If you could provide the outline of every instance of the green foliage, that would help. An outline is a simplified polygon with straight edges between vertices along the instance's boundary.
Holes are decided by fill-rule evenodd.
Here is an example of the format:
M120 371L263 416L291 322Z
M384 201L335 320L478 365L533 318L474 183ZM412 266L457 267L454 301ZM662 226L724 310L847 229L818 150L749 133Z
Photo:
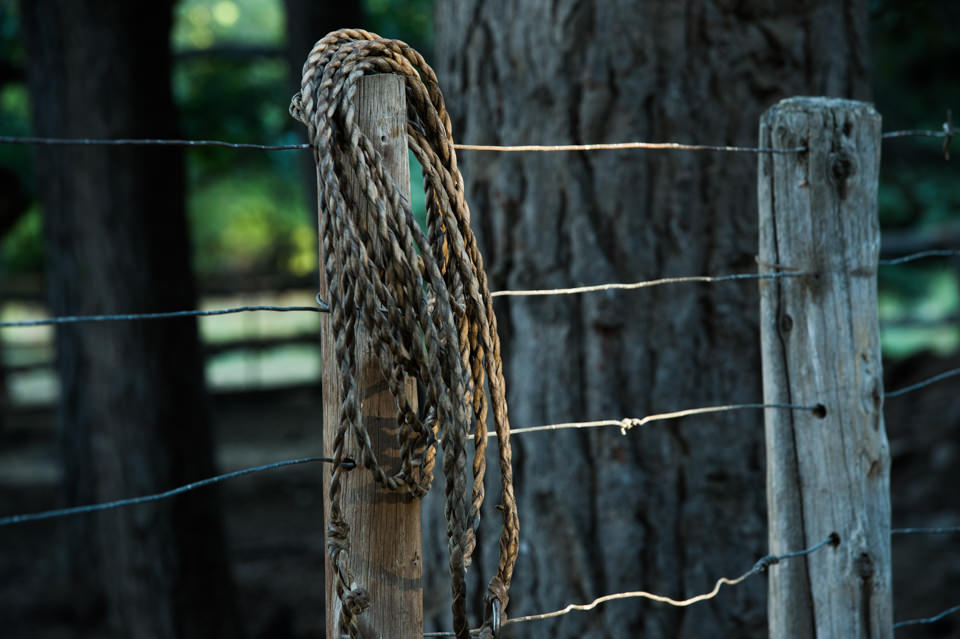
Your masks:
M29 274L39 272L42 268L44 257L42 233L42 217L39 207L35 203L0 240L0 274Z
M0 241L0 275L14 273L35 273L42 269L43 262L41 218L39 211L34 206ZM11 81L0 85L0 135L23 136L30 134L30 105L28 92L23 82ZM4 73L21 69L24 63L24 56L19 37L19 21L15 3L0 3L0 66ZM28 147L13 145L0 145L0 167L12 172L22 184L32 186L35 182L31 152Z
M420 52L428 61L432 58L433 44L433 0L364 0L364 11L368 17L369 28L382 36L404 40Z
M182 54L174 71L174 89L185 137L250 141L267 144L288 144L302 142L302 126L288 117L287 106L292 84L285 59L276 55L241 58L197 55L197 49L281 45L284 8L279 0L186 0L178 6L173 45ZM190 216L196 250L195 264L201 273L223 271L286 272L301 275L316 269L315 205L305 197L304 154L297 152L240 152L224 149L206 148L192 150L188 156ZM429 0L386 1L368 3L369 28L414 42L430 42L432 27ZM412 171L414 186L413 204L422 219L424 205L418 168Z
M288 181L269 171L238 169L228 174L220 175L196 186L189 202L189 213L194 235L197 269L201 272L242 272L307 274L316 268L317 260L314 234L305 214L306 207L300 190L290 188Z
M176 8L176 24L172 36L172 43L175 51L202 49L226 42L242 43L246 45L280 44L284 38L283 8L280 0L180 0Z
M287 115L287 102L291 89L285 60L276 54L237 58L201 54L206 48L221 47L281 46L283 38L283 8L280 0L184 0L178 5L172 41L175 50L181 53L174 70L173 85L185 137L276 144L297 143L296 123ZM307 273L316 266L311 219L303 192L298 152L265 152L199 147L188 154L188 208L195 246L195 265L200 273L231 272Z
M176 59L173 82L184 137L285 144L302 141L302 127L287 116L287 100L295 85L281 52L285 40L283 0L179 0L171 40ZM302 153L199 148L188 151L188 206L195 247L195 263L202 273L233 271L308 273L316 268L315 215ZM884 119L884 130L910 128L939 129L949 107L955 111L954 126L960 126L960 85L950 73L960 56L960 40L953 33L960 22L960 3L950 0L870 0L871 71L874 100ZM929 229L960 222L960 140L953 141L954 160L945 162L937 138L887 140L884 144L878 209L883 230ZM880 269L881 319L886 322L913 319L929 320L960 312L956 294L960 287L955 271L936 261ZM367 28L385 36L404 39L431 59L433 0L363 0ZM39 271L42 267L42 215L36 205L0 242L0 273ZM919 347L957 348L957 329L911 327L884 328L884 346L890 354L906 354ZM22 81L0 85L0 135L29 135L29 94ZM15 2L0 1L0 64L22 69L25 63ZM17 146L0 146L0 165L15 171L29 188L35 188L30 149ZM418 166L411 164L413 207L422 221L423 197ZM206 55L208 51L247 51L259 48L264 55L242 56Z
M940 129L951 107L955 115L954 126L960 125L960 85L949 72L960 55L960 44L954 29L960 18L960 3L944 0L871 0L870 9L872 84L876 105L884 120L884 130L911 129ZM954 141L954 160L944 161L941 138L904 138L884 141L878 207L882 230L920 231L960 222L960 163L960 149ZM891 356L906 356L917 350L954 351L960 344L957 327L935 322L958 311L957 292L960 288L956 270L944 267L944 261L929 261L881 269L879 280L884 351ZM918 321L933 322L924 328L917 325ZM912 326L896 325L907 319Z

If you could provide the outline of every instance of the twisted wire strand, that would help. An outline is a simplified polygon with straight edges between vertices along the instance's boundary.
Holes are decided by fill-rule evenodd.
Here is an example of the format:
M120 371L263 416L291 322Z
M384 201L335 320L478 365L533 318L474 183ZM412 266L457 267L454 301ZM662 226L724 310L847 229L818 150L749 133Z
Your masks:
M925 534L953 534L960 533L960 526L953 526L951 527L907 528L898 528L890 530L892 535Z
M456 148L462 150L505 152L558 152L581 151L618 150L669 150L708 151L738 153L756 153L793 154L806 152L808 148L804 146L782 149L720 145L689 144L668 142L664 143L644 142L623 142L616 143L569 144L563 145L490 145L456 144Z
M950 249L931 249L913 253L896 258L884 259L879 260L879 265L884 266L896 265L930 257L948 257L960 255L960 250Z
M0 517L0 526L4 526L88 513L151 502L169 498L226 480L254 473L301 464L321 462L332 463L334 459L326 457L307 457L298 459L287 460L240 470L227 473L197 481L166 491L154 494L111 501L103 503L49 510L35 513L23 514ZM345 464L349 465L354 462L344 459Z
M960 375L960 368L957 368L948 370L916 383L896 390L883 393L885 398L895 398L926 387L948 378Z
M503 627L523 623L559 617L575 611L589 611L606 602L632 598L642 598L676 607L684 607L715 598L723 586L736 586L752 576L764 572L772 566L784 561L812 554L828 545L837 546L840 542L839 537L834 533L809 548L777 555L768 555L756 561L749 570L735 578L720 577L710 591L684 599L678 599L645 591L633 591L610 594L599 597L587 604L569 604L561 609L549 612L518 617L507 620L503 623ZM428 632L423 637L446 637L455 636L452 632ZM478 628L475 632L480 633Z
M720 275L679 276L624 283L607 283L564 288L513 290L502 290L490 292L490 297L523 297L580 294L613 290L634 290L665 285L692 283L714 283L745 280L759 280L803 277L810 274L797 271L780 271L773 273L740 273ZM330 312L330 304L317 296L317 307L257 305L210 310L190 310L152 313L79 316L67 316L28 320L0 321L0 328L37 326L58 324L154 319L199 316L210 316L255 311L287 312L292 311ZM892 259L879 260L879 265L884 266L896 265L926 258L960 255L960 250L927 250ZM433 196L442 197L443 186L434 172L430 171L425 176L426 187L432 195L427 198L428 207L435 206ZM432 161L432 157L419 143L419 131L412 124L407 132L411 135L410 148L422 162ZM475 396L477 420L481 422L486 410L485 396L481 393ZM471 352L476 351L478 335L476 328L470 328L469 335ZM474 371L474 384L478 387L482 386L482 377ZM484 308L485 314L496 322L492 309ZM431 216L430 224L435 225L436 216ZM385 311L387 307L382 305L378 310ZM482 483L479 488L482 496ZM462 344L465 337L461 334ZM494 346L499 347L498 341Z
M504 152L530 151L547 152L614 150L630 149L740 152L785 154L805 152L807 147L779 149L738 146L690 144L667 142L622 142L560 145L496 145L452 144L453 149ZM75 138L56 138L32 136L0 136L0 144L43 146L173 146L196 147L218 147L247 150L283 151L288 150L308 150L314 147L308 143L281 145L267 145L210 140L162 139L145 138L109 139ZM885 139L908 137L922 137L945 138L958 134L960 128L950 130L904 130L884 132L881 137Z
M37 319L5 321L0 322L0 328L28 327L64 324L92 323L114 321L127 321L192 317L215 316L245 312L263 311L282 312L297 312L301 311L318 312L328 312L330 308L323 303L315 307L311 306L283 306L261 305L236 307L207 310L189 310L166 312L122 314L72 316L65 316Z
M623 435L635 427L641 427L651 422L678 419L691 416L751 409L777 409L811 411L817 411L822 406L776 403L750 403L746 404L734 404L694 408L648 415L641 418L629 418L560 423L520 428L511 430L511 435L518 435L539 432L575 429L587 429L609 427L618 427ZM497 437L495 433L489 437Z
M321 205L320 228L324 273L334 301L330 309L342 393L341 418L334 436L334 460L342 459L348 438L360 449L360 462L382 486L421 497L429 489L437 441L443 447L444 489L454 628L459 639L467 638L465 569L475 544L485 474L486 416L490 407L499 438L503 521L498 568L488 587L487 599L505 608L518 546L518 523L512 487L509 429L496 324L481 257L469 225L469 216L451 136L451 127L435 75L423 58L406 44L359 30L343 30L331 33L317 43L305 62L300 92L291 100L291 115L306 125L315 154ZM356 126L355 96L360 77L373 73L395 73L405 81L409 145L424 169L428 232L421 231L403 194L386 173L378 151ZM379 465L360 417L354 346L360 329L370 335L381 371L399 408L400 471L390 476ZM367 593L354 580L347 563L350 529L342 508L342 469L335 463L330 485L329 551L341 608L342 625L352 638L360 635L357 617L370 602ZM419 414L408 405L403 392L405 374L417 378L426 398ZM474 482L467 499L466 437L472 430L475 444L473 464ZM352 190L342 176L354 176L361 188ZM483 625L486 634L493 635L490 614Z
M636 282L622 283L609 283L566 288L511 290L494 291L491 295L495 297L510 297L564 295L579 294L611 290L634 290L670 284L695 283L714 283L743 280L755 280L776 279L807 276L809 273L794 271L782 271L774 273L746 273L711 276L707 275L671 277Z
M893 628L896 629L907 626L934 623L956 612L960 611L960 603L933 616L925 618L919 618L901 621L894 623Z

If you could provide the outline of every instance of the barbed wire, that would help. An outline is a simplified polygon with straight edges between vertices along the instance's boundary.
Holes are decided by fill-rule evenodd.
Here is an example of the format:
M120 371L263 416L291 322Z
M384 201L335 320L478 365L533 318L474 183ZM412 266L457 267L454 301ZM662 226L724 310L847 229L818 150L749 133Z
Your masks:
M571 429L585 429L605 427L619 427L623 435L633 428L643 426L650 422L674 419L697 415L748 409L781 409L818 411L824 408L820 405L802 405L775 403L750 403L746 404L734 404L696 408L664 413L653 414L640 418L630 418L561 423L513 429L509 432L511 436L536 432L551 431ZM495 438L497 433L488 433L488 438Z
M942 619L947 616L956 612L960 611L960 605L956 605L931 617L907 620L894 623L893 628L896 629L903 627L912 625L927 624L933 623Z
M314 297L318 306L280 306L264 305L235 307L211 310L189 310L153 313L141 313L63 316L38 319L7 321L0 322L0 328L24 327L63 324L154 319L201 316L213 316L244 312L261 311L287 312L296 311L330 312L330 304L318 296ZM715 276L687 276L667 278L630 283L614 283L562 289L536 290L507 290L491 292L491 296L533 296L553 294L570 294L613 289L637 289L670 284L705 282L709 283L739 280L775 279L783 277L798 277L804 274L796 272L780 272L768 274L747 273Z
M953 128L949 130L919 130L915 129L884 132L881 136L882 139L887 139L907 137L924 137L945 138L960 134L960 128Z
M924 258L931 257L937 257L960 256L960 250L946 249L933 249L931 250L926 250L904 256L897 258L879 260L879 265L886 266L895 265L913 261Z
M764 572L770 567L782 561L808 555L828 545L837 546L840 542L840 538L835 532L822 541L808 548L778 555L768 555L760 559L746 572L735 578L722 577L717 580L712 590L686 599L677 599L644 591L633 591L610 594L599 597L586 604L569 604L561 609L544 613L511 618L503 622L502 627L563 616L575 611L589 611L604 603L615 600L633 598L643 598L677 607L685 607L717 597L723 585L736 586L752 576ZM445 637L456 636L451 632L431 632L423 635L427 637ZM471 632L479 632L478 629Z
M547 145L497 145L453 144L454 148L461 150L507 152L545 152L623 150L628 149L711 151L741 153L771 153L778 154L801 153L809 150L805 146L782 149L740 146L693 144L669 142L635 142ZM243 150L283 151L292 150L308 150L312 148L308 143L277 145L267 145L251 143L239 143L215 140L160 139L152 138L119 138L115 139L42 137L38 136L0 136L0 144L46 146L168 146L195 147L219 147ZM957 128L942 130L910 130L892 131L881 134L883 139L910 137L924 137L949 138L958 132Z
M0 526L5 526L53 518L63 517L111 509L166 499L171 497L226 480L254 473L295 465L320 462L333 463L334 459L327 457L308 457L282 461L240 470L193 482L164 492L143 496L112 501L103 503L48 510L34 513L0 517ZM348 469L355 467L355 462L348 459L343 467Z
M924 534L947 534L960 533L960 526L956 526L952 527L941 527L919 528L897 528L891 530L891 535Z
M712 276L687 276L673 277L629 283L613 283L564 288L542 289L510 290L493 291L491 297L537 296L578 294L608 290L632 290L670 284L691 283L713 283L740 280L752 280L775 279L791 277L801 277L809 274L801 272L783 272L773 273L753 273Z
M309 311L314 312L329 312L329 307L324 305L312 306L289 306L255 305L208 310L189 310L165 312L74 316L63 316L38 319L7 321L0 322L0 328L25 327L50 325L118 321L125 321L212 316L258 311L289 312Z
M163 146L186 147L220 147L236 149L276 151L287 150L303 150L310 149L311 145L304 143L285 145L264 145L248 143L236 143L223 141L211 140L160 139L138 138L104 139L0 136L0 144L50 146Z
M642 149L647 150L675 150L708 151L739 153L758 153L789 154L806 152L808 148L804 146L782 149L755 147L674 143L633 142L614 143L571 144L555 145L497 145L453 144L454 148L461 150L505 152L559 152L582 151L617 150Z
M110 509L165 499L225 480L249 474L282 467L313 462L323 462L332 463L333 459L326 457L308 457L299 459L283 461L224 474L198 481L160 493L96 504L49 510L36 513L0 517L0 527L8 525ZM819 407L782 404L741 404L691 409L648 416L641 419L608 420L592 422L561 424L515 429L511 430L511 435L521 434L543 430L555 430L563 428L585 428L612 425L620 426L624 436L629 429L651 422L693 415L751 408L817 409ZM356 466L354 460L346 459L343 467L348 470ZM496 432L491 432L487 436L496 438Z
M715 283L745 280L765 280L807 276L811 273L785 269L774 273L746 273L719 275L680 276L626 283L609 283L563 288L539 289L516 289L495 291L490 294L494 297L514 297L582 294L610 290L634 290L664 285L690 283ZM211 310L189 310L152 313L112 314L81 316L64 316L49 318L0 322L0 328L25 327L61 324L156 319L199 316L213 316L244 312L261 311L287 312L294 311L329 312L331 306L317 295L317 307L301 306L279 306L267 305L245 306ZM960 250L931 250L912 254L891 260L880 260L880 265L892 265L929 257L960 254Z
M957 368L948 370L924 380L898 390L884 393L884 398L894 398L920 389L931 385L935 383L954 376L960 375L960 368Z

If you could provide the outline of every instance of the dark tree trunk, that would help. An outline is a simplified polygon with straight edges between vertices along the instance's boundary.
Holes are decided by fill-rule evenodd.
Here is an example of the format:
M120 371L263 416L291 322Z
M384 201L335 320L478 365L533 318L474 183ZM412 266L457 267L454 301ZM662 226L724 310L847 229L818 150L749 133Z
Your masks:
M861 0L791 3L790 12L762 2L574 1L468 0L437 4L437 68L459 142L486 144L577 143L645 140L754 145L761 111L781 97L804 94L863 98L866 93L866 3ZM651 424L622 436L616 429L554 432L518 436L513 444L522 541L510 605L511 616L551 610L613 592L642 589L680 598L710 590L718 577L742 574L766 549L762 414L753 410ZM756 271L755 155L642 151L500 154L464 151L460 158L476 232L480 236L493 288L534 288L642 280L667 276ZM513 427L571 421L631 417L691 407L761 401L756 283L712 285L689 284L635 291L510 300L498 306ZM513 637L765 637L765 580L756 577L708 602L681 609L631 599L512 629ZM480 564L488 576L495 545L488 533ZM425 540L425 554L443 546ZM442 587L427 583L427 592L442 593Z
M69 505L153 493L214 474L211 427L203 389L203 375L195 321L186 319L61 327L57 332L57 355L61 389L59 416L65 471L66 501ZM184 165L181 150L131 147L46 147L36 152L43 206L50 308L55 315L190 309L195 303L184 204ZM176 117L171 96L169 39L172 0L141 3L86 0L26 0L20 3L36 134L44 136L83 137L176 137ZM232 637L239 636L217 492L208 489L175 499L64 521L71 574L80 587L104 587L114 631L125 638Z
M291 96L300 90L303 66L315 43L331 31L343 28L364 28L364 12L361 0L340 0L336 2L317 2L313 0L284 0L286 15L286 55L290 77L289 94ZM307 196L308 210L313 218L315 208L313 204L316 200L316 170L312 156L308 153L301 153L300 167ZM304 127L296 126L297 134L303 143L307 141Z
M284 0L286 14L287 56L292 78L291 95L299 90L303 65L314 44L329 32L343 28L362 28L364 24L364 13L361 0L344 0L336 2L317 2L313 0Z

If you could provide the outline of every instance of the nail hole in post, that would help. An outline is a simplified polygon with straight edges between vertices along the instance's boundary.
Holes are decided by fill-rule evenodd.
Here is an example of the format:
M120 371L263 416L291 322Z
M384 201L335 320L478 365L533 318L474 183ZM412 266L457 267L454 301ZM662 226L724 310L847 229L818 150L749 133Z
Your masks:
M817 405L813 407L812 411L814 415L819 419L823 419L827 416L827 411L826 407L822 404L818 403Z

